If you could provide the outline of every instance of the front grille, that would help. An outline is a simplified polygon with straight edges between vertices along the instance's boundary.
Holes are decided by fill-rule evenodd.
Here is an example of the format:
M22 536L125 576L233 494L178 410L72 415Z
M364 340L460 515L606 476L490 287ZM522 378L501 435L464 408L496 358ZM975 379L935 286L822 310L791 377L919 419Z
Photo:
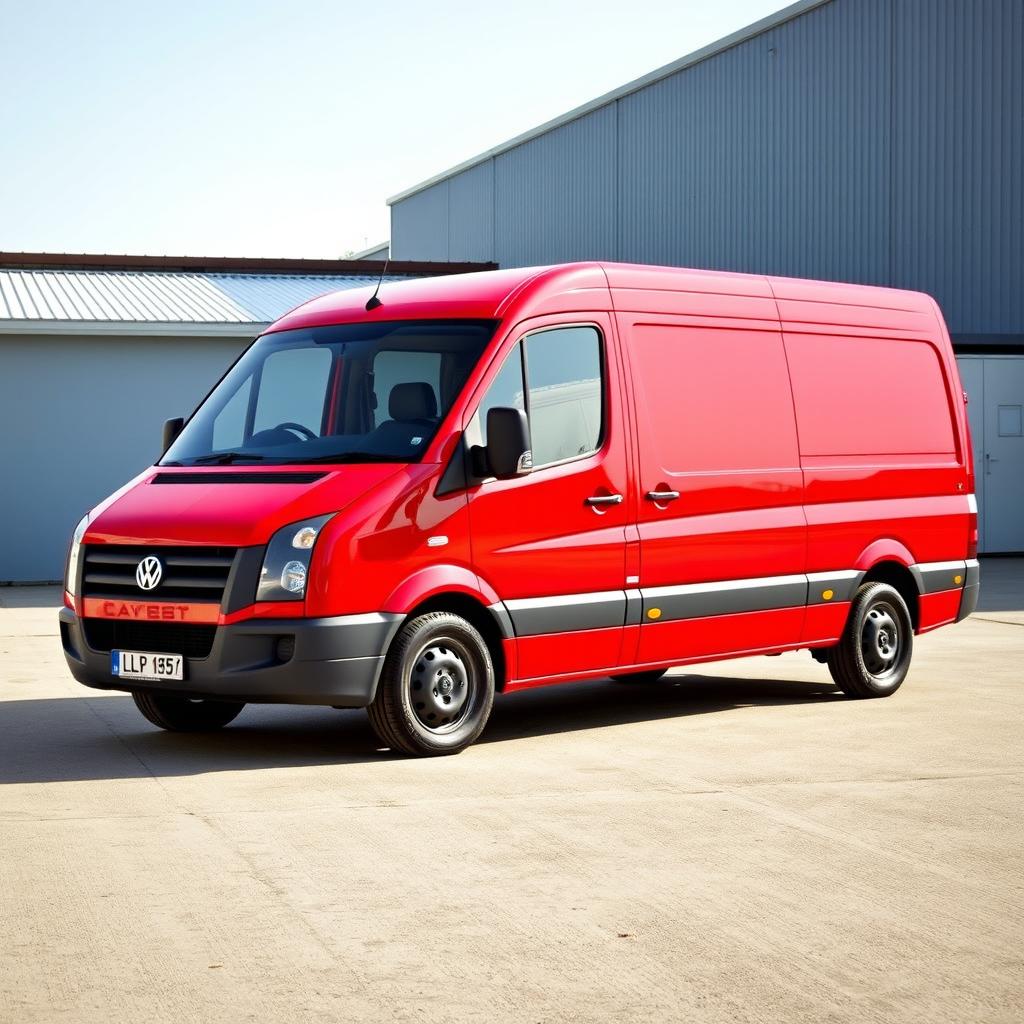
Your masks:
M236 549L220 547L202 547L134 546L111 544L86 546L84 556L82 596L134 599L142 597L150 601L179 600L220 604L234 559ZM162 578L154 589L144 590L136 583L136 570L141 560L153 554L162 562Z
M179 654L191 659L203 659L210 655L216 632L216 625L171 624L89 618L84 618L83 623L86 642L92 650L105 653L114 650L133 650L158 653Z

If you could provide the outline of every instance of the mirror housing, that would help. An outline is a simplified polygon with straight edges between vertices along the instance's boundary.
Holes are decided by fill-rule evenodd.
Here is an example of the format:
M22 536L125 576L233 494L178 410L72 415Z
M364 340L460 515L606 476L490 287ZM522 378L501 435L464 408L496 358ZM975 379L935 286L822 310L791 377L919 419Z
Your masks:
M526 414L523 410L510 407L494 407L487 412L487 442L485 450L489 470L498 479L513 478L531 472L533 465L529 425Z
M162 436L163 450L165 452L181 432L185 420L181 417L166 420L163 426L163 432Z

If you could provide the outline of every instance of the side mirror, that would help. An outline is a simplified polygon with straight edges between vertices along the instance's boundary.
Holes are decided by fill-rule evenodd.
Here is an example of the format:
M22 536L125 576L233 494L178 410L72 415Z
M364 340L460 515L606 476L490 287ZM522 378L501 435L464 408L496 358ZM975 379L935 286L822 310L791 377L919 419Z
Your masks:
M184 424L184 419L179 417L166 420L163 426L163 451L167 450L180 433Z
M510 478L526 474L532 470L533 466L529 425L525 411L510 407L496 407L489 410L487 416L487 435L486 456L490 472L499 479Z

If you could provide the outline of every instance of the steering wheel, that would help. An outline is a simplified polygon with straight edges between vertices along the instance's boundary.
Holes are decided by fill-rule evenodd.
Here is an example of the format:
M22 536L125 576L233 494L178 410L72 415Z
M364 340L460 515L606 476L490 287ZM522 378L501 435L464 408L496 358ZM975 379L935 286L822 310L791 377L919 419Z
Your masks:
M288 430L298 434L306 440L314 440L317 436L312 430L296 422L287 421L277 425L273 430Z

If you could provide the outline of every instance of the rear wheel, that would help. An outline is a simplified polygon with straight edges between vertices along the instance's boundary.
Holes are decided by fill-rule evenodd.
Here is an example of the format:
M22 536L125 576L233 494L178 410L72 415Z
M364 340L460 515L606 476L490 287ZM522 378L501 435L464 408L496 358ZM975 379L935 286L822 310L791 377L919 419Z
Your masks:
M890 585L878 582L869 582L860 587L852 603L847 623L841 641L828 651L827 664L834 681L849 697L868 698L888 696L900 687L909 669L913 646L913 627L909 612L901 595Z
M457 753L475 741L485 727L493 705L495 682L490 652L480 633L466 620L449 612L432 612L410 620L399 631L386 657L375 697L368 710L371 725L382 743L394 750L417 756L432 756Z
M215 701L144 692L133 692L132 696L136 705L145 718L153 724L168 731L191 732L202 732L220 729L232 721L245 707L245 703Z
M656 682L662 678L668 670L663 668L654 670L642 671L612 675L611 678L614 682L628 684L648 684Z

